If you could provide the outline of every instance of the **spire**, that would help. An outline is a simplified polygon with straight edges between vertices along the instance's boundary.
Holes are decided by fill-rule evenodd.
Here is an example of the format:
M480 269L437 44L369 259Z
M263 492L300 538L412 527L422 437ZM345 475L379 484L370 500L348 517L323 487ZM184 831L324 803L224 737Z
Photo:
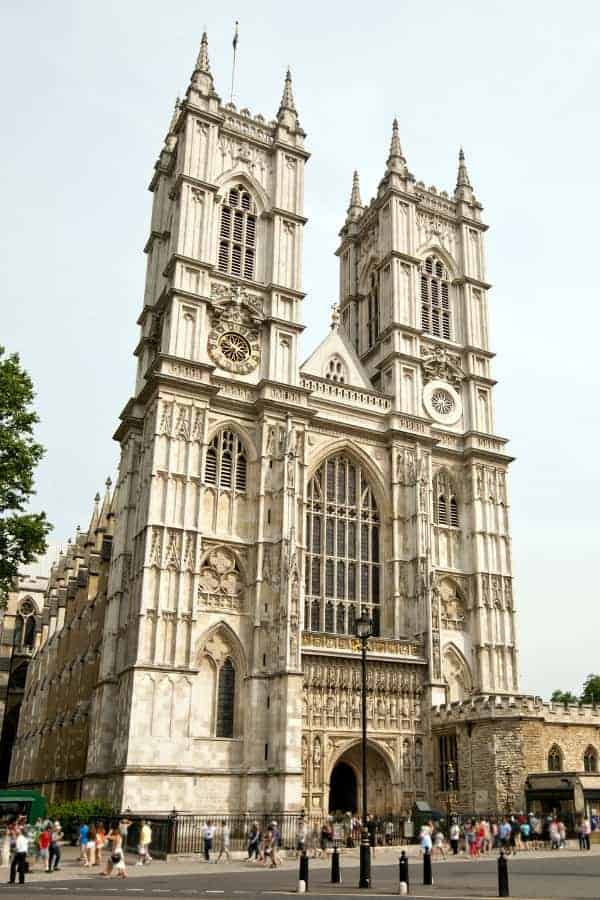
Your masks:
M207 33L205 30L202 35L200 48L196 64L196 68L195 71L207 75L211 75L208 53L208 42Z
M214 96L214 90L213 77L210 69L210 65L208 53L208 42L206 30L204 31L202 37L199 51L191 81L188 91L192 88L202 95Z
M295 106L293 96L291 71L289 67L288 68L286 74L283 93L281 103L280 102L279 115L285 109L295 113L297 112Z
M393 122L390 150L387 162L387 171L390 172L404 173L406 170L406 160L403 155L399 135L399 127L396 117Z
M354 221L359 217L362 211L362 204L360 192L359 176L357 171L355 169L353 176L353 181L350 202L347 212L348 212L348 220Z
M292 85L292 78L290 69L288 66L285 79L283 93L277 117L278 122L291 128L295 128L298 124L298 118L293 96Z
M461 147L459 151L459 161L457 183L456 188L464 187L472 188L468 175L463 148Z
M466 165L464 152L461 146L459 153L459 158L457 180L455 191L455 198L470 201L473 199L473 192Z

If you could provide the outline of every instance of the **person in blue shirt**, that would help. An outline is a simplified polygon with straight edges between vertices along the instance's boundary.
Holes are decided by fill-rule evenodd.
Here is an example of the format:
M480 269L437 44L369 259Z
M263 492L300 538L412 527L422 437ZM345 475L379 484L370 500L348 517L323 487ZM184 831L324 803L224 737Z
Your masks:
M87 841L88 843L89 828L86 823L82 823L79 828L79 836L78 840L80 849L81 856L81 860L86 863L87 860L86 851Z

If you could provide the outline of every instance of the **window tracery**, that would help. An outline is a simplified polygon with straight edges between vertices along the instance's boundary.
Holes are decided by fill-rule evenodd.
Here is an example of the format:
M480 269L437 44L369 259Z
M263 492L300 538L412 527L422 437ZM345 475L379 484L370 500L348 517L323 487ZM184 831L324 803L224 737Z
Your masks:
M362 610L372 618L375 634L380 634L380 517L372 491L362 467L343 454L339 454L324 461L311 480L308 489L308 506L306 522L306 540L307 546L305 580L306 589L305 626L307 630L353 635L356 621Z
M215 737L230 738L234 737L235 701L235 667L229 656L220 668L218 674L216 724Z
M558 745L554 744L549 750L547 759L549 771L561 771L563 767L562 764L562 753Z
M208 554L200 570L198 594L203 607L210 608L228 609L234 611L241 611L243 607L243 580L238 561L234 553L226 547L217 547Z
M333 355L328 362L324 377L333 382L344 384L346 381L345 368L341 360L337 357Z
M234 490L239 493L245 493L247 485L247 455L243 442L235 432L227 429L222 429L214 435L207 449L205 462L204 477L205 483L227 490Z
M421 326L423 331L440 338L450 340L452 336L452 329L449 276L446 268L441 261L434 256L428 256L421 268Z
M590 745L585 750L583 759L584 763L584 771L590 773L596 773L598 770L598 755L596 749Z
M379 293L378 272L371 272L369 290L367 297L367 349L371 348L378 338L380 331L380 306Z
M219 238L218 268L220 272L253 280L255 275L256 236L257 226L256 206L250 194L240 183L229 190L221 206Z
M438 525L450 526L456 528L460 527L459 505L454 486L451 478L445 470L442 470L434 476L434 523Z

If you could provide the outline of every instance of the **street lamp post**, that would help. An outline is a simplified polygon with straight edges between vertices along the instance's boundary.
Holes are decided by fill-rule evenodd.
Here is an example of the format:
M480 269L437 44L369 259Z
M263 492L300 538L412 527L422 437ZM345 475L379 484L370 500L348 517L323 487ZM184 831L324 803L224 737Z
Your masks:
M450 830L452 813L453 811L454 791L455 783L455 772L453 763L450 760L447 764L447 818L448 830Z
M356 634L361 643L362 667L362 819L362 824L360 848L360 863L359 888L371 888L371 864L369 834L367 826L367 680L366 658L368 642L373 632L372 621L363 612L356 622Z

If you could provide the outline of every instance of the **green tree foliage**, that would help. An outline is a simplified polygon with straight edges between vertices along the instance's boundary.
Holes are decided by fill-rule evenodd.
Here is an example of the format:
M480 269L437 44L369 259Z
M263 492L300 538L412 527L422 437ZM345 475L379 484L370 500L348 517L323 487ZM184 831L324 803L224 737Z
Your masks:
M579 699L576 695L569 691L564 692L558 689L553 692L551 697L551 701L555 703L562 703L566 705L579 703Z
M596 674L590 674L585 681L581 698L582 703L587 704L600 704L600 675Z
M0 607L5 605L8 591L21 568L30 563L47 549L46 538L51 528L44 513L29 513L25 511L30 497L34 494L34 471L44 453L44 448L33 440L33 429L39 418L32 408L34 396L33 385L29 376L22 368L17 354L5 356L5 349L0 346Z
M50 819L60 821L66 840L75 843L77 839L78 826L82 823L88 823L102 821L107 825L116 820L118 813L110 802L104 799L97 799L93 800L82 800L62 801L48 804L47 815Z

